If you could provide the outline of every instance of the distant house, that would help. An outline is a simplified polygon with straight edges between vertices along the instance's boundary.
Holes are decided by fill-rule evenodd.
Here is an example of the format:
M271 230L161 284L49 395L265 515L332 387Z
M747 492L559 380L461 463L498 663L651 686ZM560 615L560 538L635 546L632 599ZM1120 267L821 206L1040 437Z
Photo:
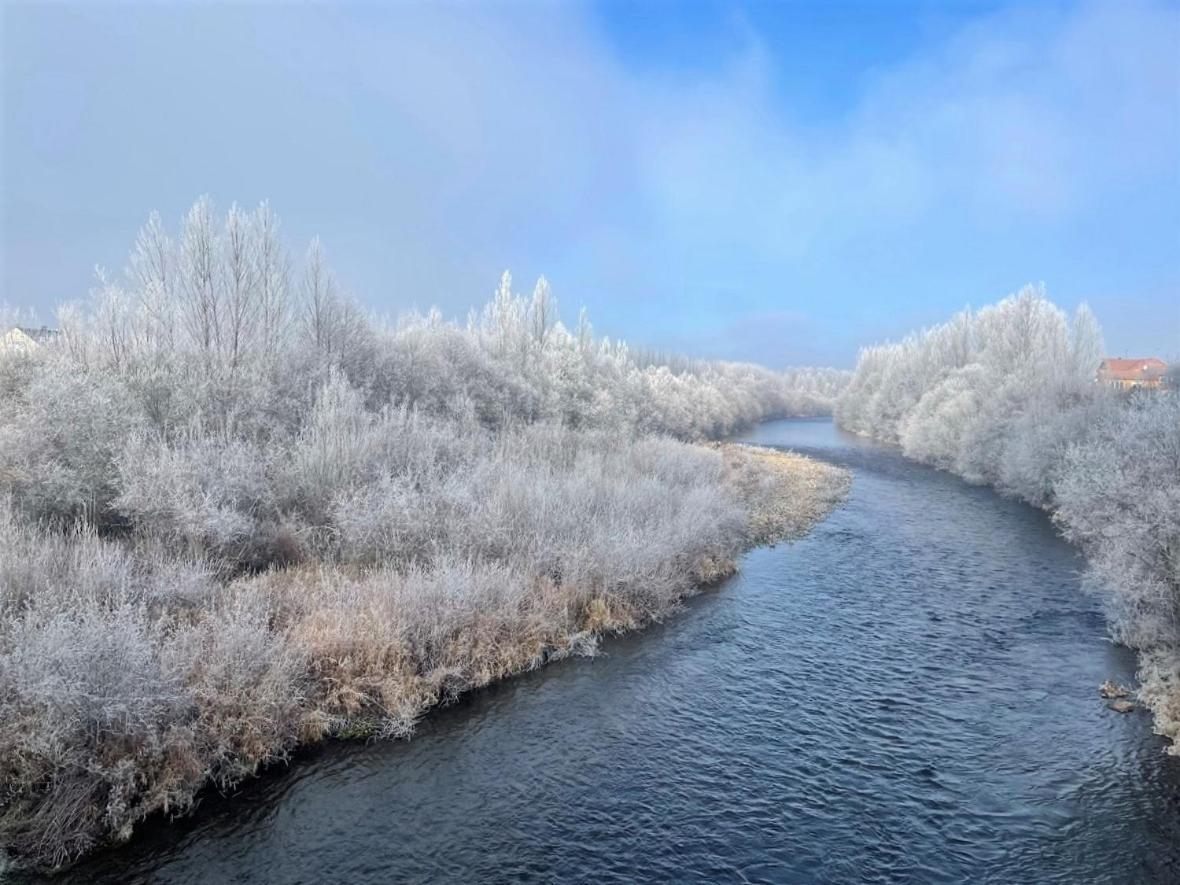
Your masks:
M1167 365L1161 359L1153 358L1109 358L1103 359L1098 369L1097 378L1099 382L1121 390L1129 390L1142 388L1153 389L1163 386Z
M60 334L58 330L44 327L25 327L13 326L0 337L0 351L17 352L28 352L36 349L44 344L57 338Z

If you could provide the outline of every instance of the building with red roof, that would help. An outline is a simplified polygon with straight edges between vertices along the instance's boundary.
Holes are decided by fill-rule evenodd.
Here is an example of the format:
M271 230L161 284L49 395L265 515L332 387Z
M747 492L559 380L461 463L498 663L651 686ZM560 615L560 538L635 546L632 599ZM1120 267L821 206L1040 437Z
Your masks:
M1097 381L1122 390L1128 390L1140 388L1158 388L1162 386L1168 365L1158 358L1105 358L1100 364L1097 375Z

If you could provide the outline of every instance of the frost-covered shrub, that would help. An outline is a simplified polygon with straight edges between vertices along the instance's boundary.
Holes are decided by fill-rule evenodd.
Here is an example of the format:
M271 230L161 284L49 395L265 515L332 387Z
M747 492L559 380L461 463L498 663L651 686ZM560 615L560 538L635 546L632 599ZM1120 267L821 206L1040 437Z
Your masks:
M22 851L48 855L57 862L90 847L106 832L117 832L134 821L145 780L164 805L175 790L174 775L182 782L191 776L186 762L162 777L174 754L187 755L188 734L183 734L187 703L181 684L162 670L157 652L164 645L161 624L151 619L142 605L127 603L109 607L94 603L69 610L43 612L40 605L6 628L0 663L0 758L6 759L6 811L0 818L0 833Z
M1069 448L1055 491L1056 516L1067 536L1087 548L1098 585L1109 591L1113 605L1112 627L1120 639L1141 649L1164 643L1180 646L1180 398L1174 395L1138 397L1122 408L1112 409L1091 426L1088 438Z
M7 844L22 852L58 863L114 835L127 836L136 822L151 812L184 810L204 783L232 784L264 762L282 756L304 729L302 658L269 629L264 615L233 610L215 610L193 624L179 624L155 615L145 603L106 604L93 600L67 611L45 611L38 605L6 628L0 652L0 758L6 759L5 794L0 830Z
M424 489L415 482L410 474L385 475L375 482L358 488L342 490L334 496L330 517L339 556L345 562L363 563L386 562L428 562L436 549L445 548L442 531L443 516L438 487Z
M193 792L207 780L225 790L266 763L284 757L298 740L317 737L315 719L306 706L308 685L305 654L271 628L272 612L265 598L244 594L232 594L207 608L195 623L183 621L175 626L160 650L162 665L171 678L183 685L192 703L188 724L202 769L198 781L187 786Z
M1021 497L1039 507L1051 507L1055 502L1056 490L1065 478L1068 467L1066 456L1071 448L1087 441L1095 427L1119 411L1119 405L1111 393L1103 390L1096 390L1091 393L1063 397L1049 395L1030 404L1024 413L1014 423L996 470L996 486L1005 493Z
M71 520L80 516L101 524L111 519L109 505L117 493L116 473L113 465L125 439L144 425L144 413L119 376L83 370L56 354L43 358L5 360L26 363L27 371L8 389L0 410L0 480L30 517ZM6 373L11 382L16 373Z
M333 372L320 389L308 420L291 446L287 477L290 486L285 490L288 501L311 512L326 503L336 491L377 478L384 436L376 428L376 417L365 408L361 393L350 385L342 374Z
M444 491L448 505L445 535L455 551L511 562L587 593L606 592L640 610L660 610L685 589L701 559L731 551L740 544L744 517L737 502L723 489L721 455L668 440L647 440L633 445L610 435L576 433L558 426L527 427L502 436L492 457L477 462Z
M169 441L157 435L136 435L129 439L117 461L120 493L113 506L136 526L145 537L160 539L176 550L186 550L192 555L212 554L231 562L252 563L265 558L265 547L278 520L265 450L251 440L232 437L224 432L205 433L198 425Z
M55 864L114 836L127 835L136 822L151 812L183 810L205 782L231 783L264 761L282 755L305 726L302 657L270 629L267 609L223 599L207 567L100 539L90 530L51 532L19 525L7 504L0 511L0 759L4 759L4 788L0 795L0 836L8 847Z

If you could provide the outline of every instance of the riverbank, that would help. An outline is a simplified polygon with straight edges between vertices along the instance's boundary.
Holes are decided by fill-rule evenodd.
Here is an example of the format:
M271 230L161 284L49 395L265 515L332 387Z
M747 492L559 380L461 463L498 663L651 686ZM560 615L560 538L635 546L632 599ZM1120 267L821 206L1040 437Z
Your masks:
M194 816L169 826L162 818L138 828L132 843L94 857L52 880L16 877L13 885L198 885L210 881L346 881L354 885L383 885L389 881L706 881L747 878L762 881L972 881L985 869L996 881L1040 884L1174 882L1180 863L1180 768L1141 714L1107 713L1094 688L1106 678L1125 685L1136 672L1133 653L1105 641L1099 602L1078 590L1082 558L1040 511L902 458L894 450L838 432L830 422L803 420L764 424L745 435L754 444L785 447L855 472L855 488L835 511L797 543L756 549L741 559L739 572L657 625L603 642L602 654L504 681L424 717L410 741L324 742L299 758L297 769L254 780L225 797L207 794Z
M129 839L137 823L150 815L185 813L201 789L227 790L303 744L324 738L405 737L425 711L469 691L572 654L592 653L600 636L641 627L674 611L682 599L734 572L744 549L798 536L837 505L849 487L848 472L781 452L729 444L718 446L530 428L488 440L488 447L449 461L444 473L418 483L419 503L408 506L405 486L386 487L338 519L335 553L221 583L209 575L90 534L53 538L7 514L0 521L0 546L14 555L2 567L9 627L4 642L2 754L7 766L1 832L13 853L46 867L61 864L107 843ZM415 528L448 544L400 561L361 555L366 549L413 549ZM395 505L416 518L397 520L382 509Z
M1083 303L1072 321L1037 288L1031 286L977 312L967 311L899 342L862 349L852 380L836 402L835 421L844 429L899 446L904 455L1046 510L1066 539L1080 547L1089 562L1085 584L1104 599L1111 639L1140 653L1138 698L1152 711L1157 732L1173 740L1170 752L1180 754L1180 501L1180 394L1171 386L1121 392L1094 381L1104 350L1097 320Z
M495 598L497 591L482 587L475 592L490 602L447 614L445 629L427 622L428 636L421 635L422 623L435 617L434 574L378 569L357 573L319 568L275 573L248 583L248 592L261 592L275 603L278 624L307 656L316 681L314 724L326 735L348 737L407 737L422 713L463 693L573 654L592 654L603 635L639 629L672 613L684 598L735 573L740 555L752 547L796 538L829 513L848 492L849 472L798 455L728 443L715 448L723 460L720 484L739 505L745 522L740 533L661 562L649 582L623 584L555 572L529 575L491 573L491 580L518 584L519 594L506 610ZM485 576L467 568L457 568L448 577L480 587ZM401 606L401 599L422 599L427 605ZM713 451L696 446L701 457L712 457Z

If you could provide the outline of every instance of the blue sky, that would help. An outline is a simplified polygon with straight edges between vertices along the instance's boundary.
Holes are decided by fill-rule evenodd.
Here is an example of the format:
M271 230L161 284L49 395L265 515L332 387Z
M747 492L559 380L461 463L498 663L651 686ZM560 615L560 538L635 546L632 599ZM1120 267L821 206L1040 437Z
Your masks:
M612 3L310 5L10 4L3 5L2 302L39 309L86 295L96 263L118 272L138 227L154 208L174 225L195 197L207 192L222 206L272 201L296 250L318 233L338 276L358 298L381 313L434 305L457 317L486 299L506 267L524 290L545 273L570 320L584 304L599 331L647 345L766 363L852 365L858 346L941 320L954 310L995 300L1029 282L1042 282L1063 307L1088 301L1101 318L1111 353L1180 355L1180 4L1159 2L1011 4L976 2Z

